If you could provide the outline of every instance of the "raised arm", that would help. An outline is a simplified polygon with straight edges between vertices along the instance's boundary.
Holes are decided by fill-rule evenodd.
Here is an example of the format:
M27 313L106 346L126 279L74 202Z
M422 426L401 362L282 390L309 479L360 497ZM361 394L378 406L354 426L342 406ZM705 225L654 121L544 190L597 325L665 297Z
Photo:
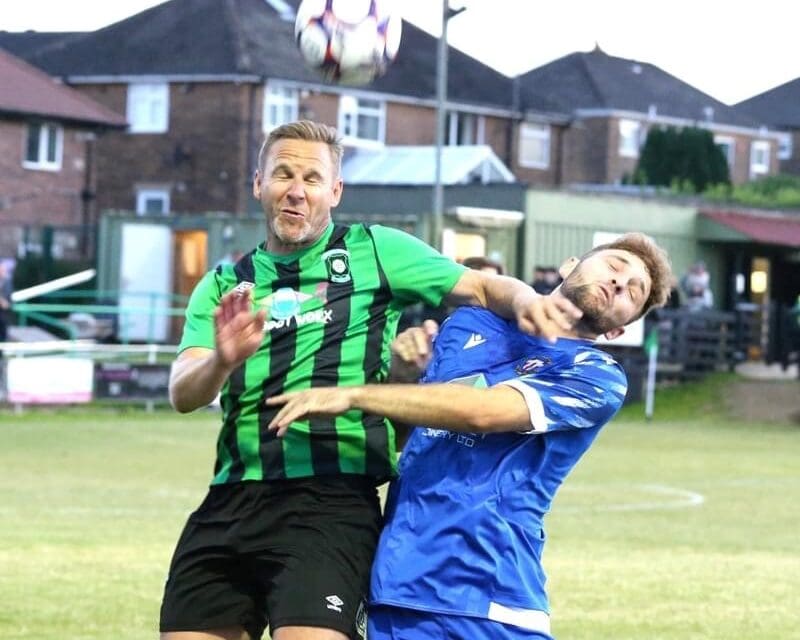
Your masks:
M546 296L539 295L529 286L518 279L506 276L493 275L477 270L468 270L463 273L450 293L445 299L450 305L472 305L484 307L505 318L515 318L519 327L523 332L544 337L552 342L563 332L570 330L575 322L582 316L582 312L566 298L556 293Z
M385 384L354 387L318 388L276 396L267 400L268 405L284 405L269 425L282 436L293 421L311 414L337 415L353 408L385 416L394 421L471 433L486 433L508 431L523 431L532 428L528 406L522 393L507 385L499 385L485 389L474 388L456 384Z
M214 314L215 336L215 349L192 347L183 351L175 361L170 374L169 393L171 403L177 411L185 413L210 404L214 399L231 373L256 351L263 340L264 310L253 313L249 296L232 291L222 298Z

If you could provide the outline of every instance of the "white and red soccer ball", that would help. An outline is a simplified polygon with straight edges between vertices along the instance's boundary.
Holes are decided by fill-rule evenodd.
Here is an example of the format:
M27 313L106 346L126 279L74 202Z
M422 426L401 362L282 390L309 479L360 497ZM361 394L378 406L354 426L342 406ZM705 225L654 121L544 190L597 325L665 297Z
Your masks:
M394 0L303 0L298 8L295 26L295 36L297 44L307 64L319 72L329 81L350 84L365 84L382 75L396 56L400 45L402 22Z

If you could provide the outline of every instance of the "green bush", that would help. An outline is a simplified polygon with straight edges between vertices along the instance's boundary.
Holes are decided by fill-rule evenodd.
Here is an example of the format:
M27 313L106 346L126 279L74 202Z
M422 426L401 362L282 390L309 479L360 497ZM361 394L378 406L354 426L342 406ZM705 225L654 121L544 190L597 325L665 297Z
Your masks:
M651 128L641 153L634 175L638 180L652 186L668 186L679 193L686 194L700 193L712 186L731 183L727 162L721 149L714 143L713 136L709 130L690 127L680 129L668 128Z

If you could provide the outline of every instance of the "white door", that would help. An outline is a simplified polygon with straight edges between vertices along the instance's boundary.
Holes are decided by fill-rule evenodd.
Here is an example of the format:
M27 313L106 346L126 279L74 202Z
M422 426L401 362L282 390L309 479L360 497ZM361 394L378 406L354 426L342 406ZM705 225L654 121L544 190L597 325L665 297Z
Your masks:
M150 224L122 224L122 245L120 271L120 295L119 338L124 341L164 342L168 337L169 317L166 311L171 305L173 256L172 231L169 226Z

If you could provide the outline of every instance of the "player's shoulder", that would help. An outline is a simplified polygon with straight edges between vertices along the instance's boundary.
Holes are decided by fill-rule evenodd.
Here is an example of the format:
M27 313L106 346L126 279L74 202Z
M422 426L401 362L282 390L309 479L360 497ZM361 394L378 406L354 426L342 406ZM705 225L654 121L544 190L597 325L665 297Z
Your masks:
M504 332L516 327L506 319L483 307L473 306L461 306L451 313L442 325L442 331L452 331L464 329L472 331L480 328Z
M421 239L403 230L393 227L377 224L369 224L359 223L361 224L351 226L351 229L360 228L362 233L367 234L373 238L375 242L383 244L394 243L426 244Z
M578 345L571 354L570 368L579 373L616 383L627 386L627 377L622 366L612 354L590 343Z

